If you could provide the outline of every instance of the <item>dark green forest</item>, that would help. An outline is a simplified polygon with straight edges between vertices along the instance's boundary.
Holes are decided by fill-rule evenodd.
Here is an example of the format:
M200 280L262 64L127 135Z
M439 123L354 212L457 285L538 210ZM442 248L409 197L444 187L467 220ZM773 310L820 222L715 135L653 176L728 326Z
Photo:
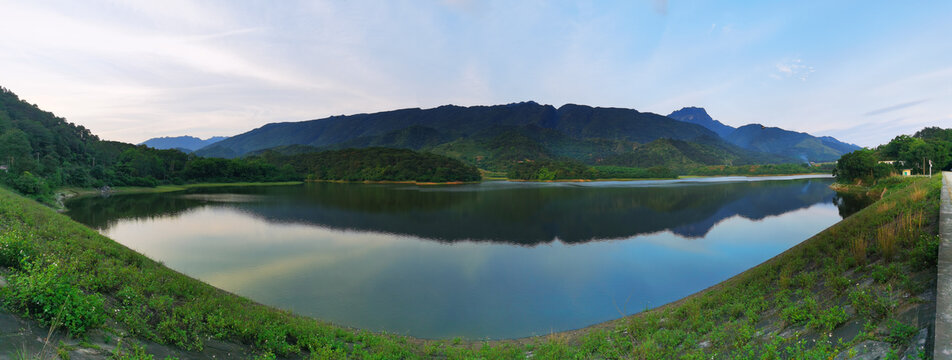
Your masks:
M578 162L572 161L526 161L517 164L511 167L507 174L508 179L521 180L531 180L542 181L565 180L592 179L598 178L598 173L593 168Z
M348 149L285 155L275 151L268 151L248 159L276 165L290 170L297 174L303 174L309 180L366 181L403 181L426 182L466 182L479 181L482 177L476 167L465 164L458 160L439 155L402 149L372 147L360 149Z
M879 179L900 173L904 170L910 170L913 175L928 175L930 170L929 161L932 163L931 171L933 175L942 170L952 169L952 129L944 129L936 127L927 127L911 136L907 135L897 136L888 143L872 149L861 149L843 155L838 161L834 170L834 175L840 183L871 185Z
M285 180L292 178L293 173L255 159L207 159L189 155L177 150L160 150L119 142L102 140L84 127L69 122L22 100L9 90L0 88L0 164L7 168L0 172L0 182L28 196L49 201L55 188L66 186L87 187L116 186L155 186L161 184L179 184L189 182L228 181L262 181Z
M411 151L377 149L367 152L335 152L324 154L305 154L294 157L269 157L261 155L235 159L205 158L175 150L161 150L119 142L102 140L84 127L69 122L22 100L11 91L0 87L0 179L1 183L27 196L52 203L53 190L60 187L145 186L206 182L271 181L302 180L309 175L316 178L375 180L460 181L472 181L479 178L478 171L457 161L436 155L415 153ZM354 171L350 176L340 175L343 171ZM359 168L365 165L374 165L373 169ZM334 161L339 154L342 158Z

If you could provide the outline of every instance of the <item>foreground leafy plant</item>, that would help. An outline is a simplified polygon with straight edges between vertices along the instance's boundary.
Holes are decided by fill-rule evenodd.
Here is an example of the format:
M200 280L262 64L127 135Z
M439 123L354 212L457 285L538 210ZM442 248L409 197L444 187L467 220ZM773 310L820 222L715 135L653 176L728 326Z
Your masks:
M57 326L62 325L71 335L76 336L84 334L87 330L99 327L104 322L105 316L103 311L104 301L100 295L87 295L69 282L69 276L59 272L56 263L45 265L38 261L24 263L22 271L15 272L9 276L9 286L2 290L3 299L7 306L25 311L48 326Z

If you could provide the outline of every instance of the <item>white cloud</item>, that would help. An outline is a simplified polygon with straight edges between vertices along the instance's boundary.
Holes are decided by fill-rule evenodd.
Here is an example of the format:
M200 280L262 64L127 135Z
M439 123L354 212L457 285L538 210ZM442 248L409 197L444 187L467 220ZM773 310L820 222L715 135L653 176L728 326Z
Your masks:
M775 79L795 78L805 82L815 70L812 66L805 65L801 59L797 58L795 59L782 61L775 64L775 68L776 72L772 73L770 76Z

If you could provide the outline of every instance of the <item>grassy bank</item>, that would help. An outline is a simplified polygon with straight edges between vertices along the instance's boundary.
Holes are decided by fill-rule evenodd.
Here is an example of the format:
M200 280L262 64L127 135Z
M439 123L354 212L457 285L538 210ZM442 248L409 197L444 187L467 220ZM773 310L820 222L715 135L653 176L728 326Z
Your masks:
M456 340L433 341L348 329L266 307L222 291L171 270L35 202L0 189L0 265L9 285L0 291L4 308L50 323L57 322L75 337L98 336L89 329L102 329L128 341L147 340L193 350L202 350L209 338L242 344L264 357L337 358L433 358L540 359L588 358L825 358L868 340L882 340L900 352L929 318L907 314L929 304L928 290L934 288L937 241L936 229L940 181L936 178L896 180L883 199L775 258L707 290L657 309L582 330L529 339L489 342Z

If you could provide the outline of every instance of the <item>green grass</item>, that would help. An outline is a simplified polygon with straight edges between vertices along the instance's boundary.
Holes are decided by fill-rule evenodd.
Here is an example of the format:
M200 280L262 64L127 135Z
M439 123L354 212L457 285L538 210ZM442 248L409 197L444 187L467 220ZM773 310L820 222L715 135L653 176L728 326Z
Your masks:
M109 332L200 351L208 338L245 344L262 358L287 357L340 359L345 358L390 359L400 358L489 359L531 358L535 359L698 358L826 358L860 341L871 338L900 344L912 330L891 322L899 308L913 303L915 296L905 292L918 286L910 281L935 272L940 181L936 178L894 181L885 198L776 257L707 290L662 307L585 330L510 341L424 340L343 328L251 302L175 272L35 202L0 188L0 262L11 284L0 294L5 307L51 323L71 319L67 330L77 337L94 327L110 327ZM853 338L839 339L825 335L848 320L868 323L867 331ZM883 226L897 228L893 250L882 249L872 238ZM862 238L870 245L860 258L851 244ZM46 288L35 284L52 284L53 295L42 297ZM844 319L843 304L858 310ZM136 348L122 354L139 359Z

